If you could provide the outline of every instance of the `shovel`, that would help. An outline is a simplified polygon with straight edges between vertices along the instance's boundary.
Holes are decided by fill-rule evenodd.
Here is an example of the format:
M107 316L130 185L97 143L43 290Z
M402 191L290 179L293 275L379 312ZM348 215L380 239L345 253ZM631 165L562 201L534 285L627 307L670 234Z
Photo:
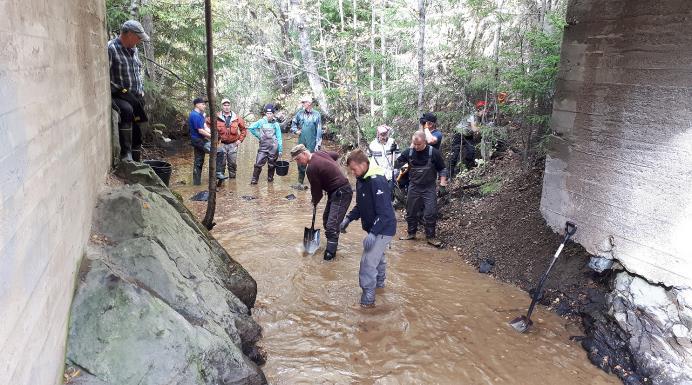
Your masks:
M548 268L541 278L534 292L527 314L517 317L510 322L510 325L516 330L521 333L525 332L531 327L533 323L530 318L536 303L540 297L540 293L550 271L557 260L566 243L567 243L570 237L574 235L577 229L576 225L574 223L567 221L565 229L565 238L558 248Z
M315 230L314 226L315 222L316 210L317 206L314 204L313 209L312 223L311 228L304 228L304 237L303 241L305 250L307 253L312 254L319 248L320 242L320 229Z

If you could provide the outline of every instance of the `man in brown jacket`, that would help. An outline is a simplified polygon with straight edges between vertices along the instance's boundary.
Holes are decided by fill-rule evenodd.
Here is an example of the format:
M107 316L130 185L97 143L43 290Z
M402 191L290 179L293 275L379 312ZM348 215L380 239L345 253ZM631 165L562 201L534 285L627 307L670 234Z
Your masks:
M224 176L225 168L228 167L228 177L232 179L236 177L237 165L236 161L237 157L238 148L245 138L247 134L247 129L245 121L239 116L235 112L231 111L231 101L225 97L222 101L222 109L216 117L216 123L223 152L223 160L221 164L221 168L216 171Z
M336 161L340 156L335 152L329 151L317 151L312 153L301 143L291 149L291 155L298 165L306 167L306 175L310 184L313 205L317 206L323 196L323 191L327 191L328 199L323 215L323 223L327 244L324 254L324 260L334 259L337 248L341 224L351 203L353 191L345 175Z

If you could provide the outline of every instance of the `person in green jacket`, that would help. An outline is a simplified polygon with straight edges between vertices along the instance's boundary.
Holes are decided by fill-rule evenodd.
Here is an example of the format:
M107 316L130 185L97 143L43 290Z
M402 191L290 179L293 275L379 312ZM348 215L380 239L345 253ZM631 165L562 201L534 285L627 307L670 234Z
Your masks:
M306 95L301 98L302 108L297 112L292 120L291 128L291 132L299 135L298 144L303 144L309 152L314 152L320 150L322 139L322 127L321 116L319 112L314 110L312 106L312 96ZM301 189L305 189L304 183L305 175L305 167L298 165L298 184L294 186Z
M257 184L263 167L267 162L268 166L268 173L267 182L273 182L277 158L282 155L282 137L280 125L274 116L275 108L272 104L267 104L264 108L265 117L259 120L250 126L249 130L260 142L252 177L250 184Z

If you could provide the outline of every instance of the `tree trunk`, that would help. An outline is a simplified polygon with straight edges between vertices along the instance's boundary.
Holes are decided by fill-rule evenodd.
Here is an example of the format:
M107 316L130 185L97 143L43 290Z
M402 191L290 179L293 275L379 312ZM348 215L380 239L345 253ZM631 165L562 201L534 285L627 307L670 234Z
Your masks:
M425 0L418 0L419 22L419 28L418 51L418 96L417 107L419 116L423 111L423 105L424 91L425 79L424 58L425 50L424 46L425 42Z
M385 60L386 48L386 44L385 25L384 21L386 8L386 0L382 0L382 7L380 17L380 51L382 63L381 64L381 96L382 100L381 102L382 116L383 120L386 119L387 98L386 93L386 83L387 77Z
M293 59L293 56L290 50L292 43L290 37L289 19L288 15L287 2L281 1L279 8L282 45L283 49L282 51L284 59L287 63L292 63ZM293 68L289 65L285 65L287 74L286 75L287 79L285 83L282 83L282 90L285 92L290 92L293 88L293 81L294 77Z
M339 0L338 3L339 7L340 23L340 31L343 33L345 29L344 11L343 4L343 0Z
M205 0L206 49L207 71L207 93L209 109L208 116L212 118L212 124L210 124L211 136L211 148L209 156L209 182L208 189L209 195L207 203L207 210L202 223L209 231L215 226L214 219L216 200L216 154L218 143L218 131L214 122L215 88L213 54L212 17L211 0Z
M327 48L324 41L322 24L321 22L322 18L321 9L321 0L317 0L318 16L318 24L320 45L322 53L323 64L325 69L325 76L327 80L327 86L328 88L331 81L330 77L329 64L327 57Z
M357 122L359 119L360 106L359 81L359 60L357 39L355 36L357 36L357 0L353 0L352 19L352 28L354 36L353 43L354 61L355 93L355 118ZM359 145L361 140L361 133L359 128L357 125L356 130L356 145Z
M501 14L504 4L505 0L500 0L498 8L496 11L497 25L495 33L494 60L494 93L493 97L495 102L494 115L495 120L498 115L498 111L499 107L497 98L498 94L499 80L499 50L501 37L502 25L502 19Z
M371 1L371 16L370 51L371 58L370 61L370 77L369 81L370 101L370 116L374 119L375 109L374 88L375 66L375 62L374 58L375 52L375 11L375 1Z
M313 54L310 41L310 31L305 21L304 13L302 9L300 0L291 0L291 5L295 7L294 11L295 23L299 31L299 43L303 65L312 91L319 104L321 113L326 117L330 116L330 111Z

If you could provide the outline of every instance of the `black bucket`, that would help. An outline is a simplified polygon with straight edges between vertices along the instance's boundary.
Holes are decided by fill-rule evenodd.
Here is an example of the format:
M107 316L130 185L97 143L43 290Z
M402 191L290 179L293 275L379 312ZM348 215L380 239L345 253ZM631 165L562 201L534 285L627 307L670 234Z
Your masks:
M281 176L285 176L288 174L289 166L289 161L280 160L276 162L276 171L277 175Z
M169 186L170 177L172 168L170 163L164 161L158 160L146 160L142 163L149 165L166 186Z

